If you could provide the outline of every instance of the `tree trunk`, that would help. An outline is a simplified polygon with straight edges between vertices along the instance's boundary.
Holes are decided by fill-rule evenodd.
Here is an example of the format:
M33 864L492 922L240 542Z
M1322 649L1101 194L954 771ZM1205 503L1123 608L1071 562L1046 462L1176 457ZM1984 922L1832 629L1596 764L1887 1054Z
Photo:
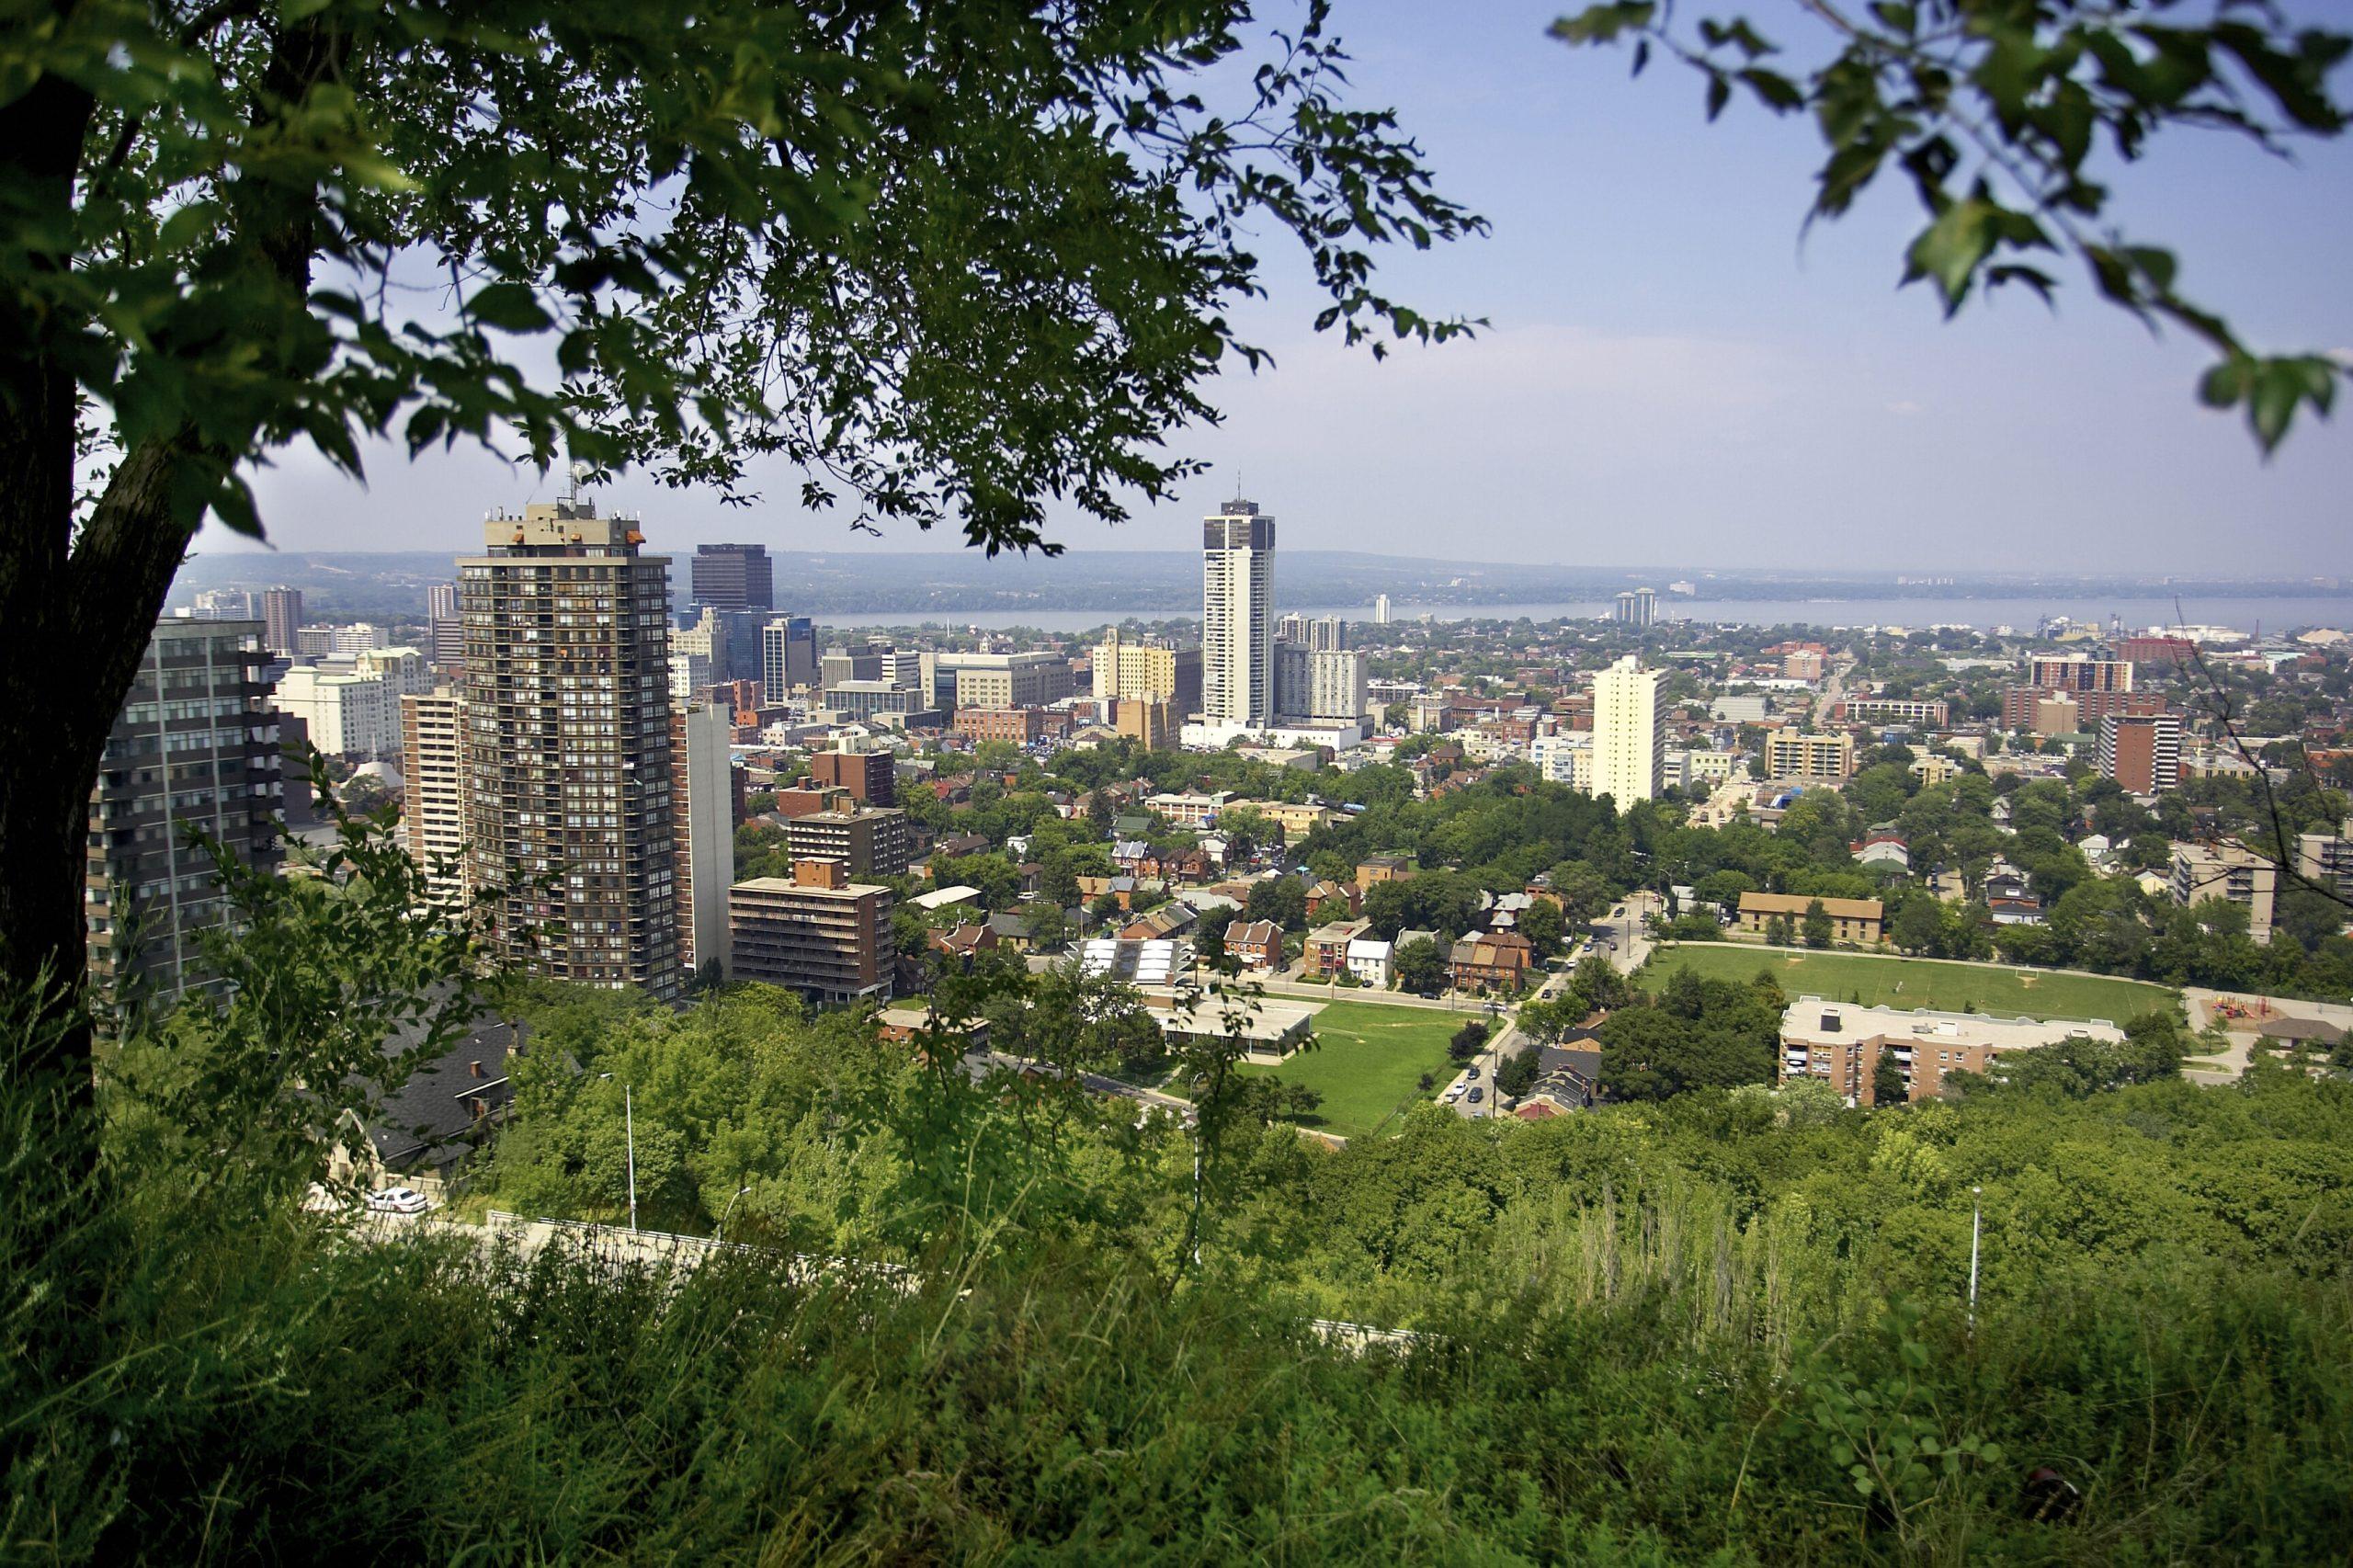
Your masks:
M63 348L74 325L19 300L0 312L0 981L12 988L45 985L39 1020L4 1069L39 1108L30 1137L58 1139L35 1165L54 1171L72 1191L95 1165L89 1026L74 994L85 969L81 868L89 785L123 688L82 662L104 651L85 642L70 586L75 444L75 389ZM86 93L46 76L0 112L0 185L10 196L11 242L29 246L71 245L74 180L94 108ZM70 253L53 249L46 259L60 275L71 268Z

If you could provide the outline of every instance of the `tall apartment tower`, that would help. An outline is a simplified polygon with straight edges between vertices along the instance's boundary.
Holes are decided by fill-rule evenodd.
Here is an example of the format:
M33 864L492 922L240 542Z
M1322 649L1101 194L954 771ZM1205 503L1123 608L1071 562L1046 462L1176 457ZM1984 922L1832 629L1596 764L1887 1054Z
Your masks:
M453 899L462 894L467 882L467 780L463 699L453 687L441 687L427 693L400 697L404 790L402 828L405 849L426 873L436 892Z
M1275 636L1272 588L1275 518L1259 513L1256 503L1237 498L1204 521L1203 718L1207 724L1242 729L1268 727L1274 717L1273 650Z
M761 676L764 698L770 702L780 702L790 690L815 686L820 680L820 658L813 619L806 617L779 617L768 621L761 632L762 665Z
M680 990L667 641L667 558L640 555L642 537L631 520L598 517L594 502L574 491L561 500L485 520L485 554L458 561L465 632L467 819L473 881L502 887L517 872L536 883L506 894L494 940L503 958L536 974L609 987L637 984L667 1000Z
M2178 714L2128 715L2110 713L2099 722L2097 759L2100 775L2117 783L2131 795L2148 796L2179 788L2183 724Z
M693 971L715 961L723 973L732 960L728 920L729 889L733 881L733 827L731 773L732 716L723 709L699 706L673 710L673 798L676 813L678 927L682 965Z
M774 608L773 563L762 544L710 544L699 546L690 569L692 600L722 610L767 610Z
M290 655L299 651L299 630L303 624L302 592L290 586L279 585L264 589L262 616L265 626L264 646L270 652Z
M1374 615L1375 624L1387 625L1392 622L1392 603L1389 596L1385 593L1377 596L1374 607Z
M2037 655L2028 658L2026 685L2038 687L2075 692L2121 693L2133 691L2133 664L2127 660L2094 659L2083 654L2057 655Z
M118 1000L138 996L165 1004L204 978L198 935L227 915L210 858L184 843L183 826L196 826L221 842L244 865L266 869L277 864L283 793L277 714L270 708L262 622L172 619L158 623L103 753L89 802L85 898L88 961L93 981L116 983Z
M1664 706L1665 671L1642 669L1635 656L1627 655L1597 675L1594 687L1593 795L1610 795L1621 812L1637 801L1654 798L1661 789L1664 756L1661 744L1661 722Z
M1294 642L1314 652L1333 652L1345 650L1347 646L1345 622L1337 616L1310 618L1302 614L1291 613L1280 617L1278 621L1276 634L1278 642Z
M456 584L432 584L428 588L428 631L423 651L438 670L454 674L463 664L463 629L459 609Z

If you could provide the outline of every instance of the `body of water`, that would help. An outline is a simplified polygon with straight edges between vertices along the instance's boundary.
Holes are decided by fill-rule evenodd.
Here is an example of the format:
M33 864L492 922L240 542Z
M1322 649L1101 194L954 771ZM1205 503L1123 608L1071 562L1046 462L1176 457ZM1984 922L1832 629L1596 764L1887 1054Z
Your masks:
M2006 625L2028 634L2049 617L2105 623L2116 616L2128 631L2177 624L2222 626L2246 631L2325 627L2353 630L2353 597L2216 597L2152 598L2086 599L2067 597L1919 598L1711 601L1660 599L1661 620L1774 626L1965 625L1981 631ZM1086 632L1122 619L1199 619L1185 610L1141 611L1041 609L960 612L894 612L817 615L826 627L868 628L927 624L995 630L1021 626L1064 633ZM1392 603L1392 620L1407 622L1427 614L1438 620L1528 619L1534 621L1606 617L1612 606L1594 600L1582 603L1482 605ZM1283 611L1370 621L1370 605L1281 607Z

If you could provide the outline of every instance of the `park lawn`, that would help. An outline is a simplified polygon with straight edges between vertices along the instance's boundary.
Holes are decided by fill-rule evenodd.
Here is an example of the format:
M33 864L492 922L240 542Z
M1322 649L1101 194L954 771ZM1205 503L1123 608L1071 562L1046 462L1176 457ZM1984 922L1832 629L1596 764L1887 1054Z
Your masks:
M1243 1064L1242 1073L1270 1075L1313 1087L1324 1096L1319 1110L1300 1124L1347 1137L1370 1136L1393 1125L1415 1101L1429 1097L1419 1086L1420 1075L1428 1071L1443 1084L1455 1071L1447 1055L1447 1041L1472 1014L1362 1002L1337 1002L1324 1006L1313 1020L1317 1048L1298 1054L1278 1066Z
M1702 978L1748 981L1762 969L1771 971L1790 999L1803 995L1904 1007L2072 1020L2104 1018L2120 1024L2136 1015L2182 1007L2179 993L2159 985L2118 978L2027 969L1998 968L1902 957L1828 952L1794 953L1723 944L1679 945L1655 953L1637 978L1637 984L1654 991L1674 968L1693 968Z

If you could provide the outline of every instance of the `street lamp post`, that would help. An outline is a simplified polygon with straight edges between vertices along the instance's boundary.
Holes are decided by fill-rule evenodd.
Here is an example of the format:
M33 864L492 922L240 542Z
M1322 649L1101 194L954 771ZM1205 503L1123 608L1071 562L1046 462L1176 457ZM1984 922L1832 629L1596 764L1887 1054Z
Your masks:
M1982 1219L1982 1187L1972 1186L1972 1226L1968 1304L1968 1328L1973 1334L1975 1306L1977 1301Z
M734 1204L741 1197L748 1194L752 1190L748 1186L739 1187L723 1209L715 1230L714 1240L723 1239L724 1226Z
M624 1080L625 1127L630 1217L630 1227L633 1233L639 1229L637 1196L634 1169L633 1109L631 1085ZM600 1078L609 1081L613 1076L610 1073L599 1074Z

